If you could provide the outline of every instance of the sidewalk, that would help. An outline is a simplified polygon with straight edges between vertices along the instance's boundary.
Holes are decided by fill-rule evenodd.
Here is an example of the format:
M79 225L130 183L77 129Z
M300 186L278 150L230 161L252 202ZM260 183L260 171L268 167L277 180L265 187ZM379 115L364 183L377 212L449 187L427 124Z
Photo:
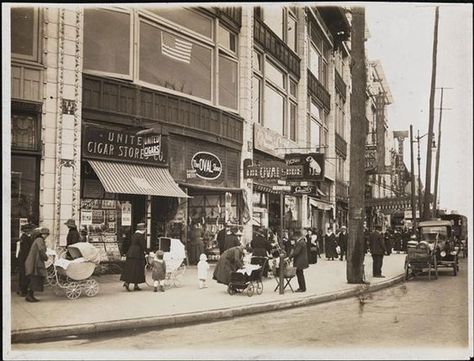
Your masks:
M197 282L197 270L195 266L188 267L182 281L182 287L168 289L163 293L155 293L143 283L141 292L125 292L119 279L120 275L104 275L96 278L100 286L97 296L90 298L84 295L75 300L68 300L64 294L56 295L48 285L43 293L37 293L41 302L29 303L12 291L12 315L11 320L12 342L17 342L49 337L55 337L143 327L162 327L229 317L318 303L357 295L361 289L361 285L352 285L346 283L346 263L338 260L330 261L323 259L305 270L307 293L292 293L288 287L283 296L273 291L276 285L275 279L271 278L263 279L264 289L262 294L249 297L244 294L228 295L226 286L212 280L213 264L209 272L208 289L199 289ZM370 256L365 257L365 266L367 281L371 283L367 291L374 291L391 285L402 280L405 254L393 254L384 258L383 273L387 278L372 278L372 260ZM297 288L296 276L292 281L293 290Z

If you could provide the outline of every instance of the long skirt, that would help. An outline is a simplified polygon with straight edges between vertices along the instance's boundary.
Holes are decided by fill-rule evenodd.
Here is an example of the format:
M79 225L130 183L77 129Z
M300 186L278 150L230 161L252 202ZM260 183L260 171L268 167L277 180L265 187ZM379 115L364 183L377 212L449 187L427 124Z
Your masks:
M120 280L128 283L132 283L137 284L145 282L145 273L144 275L145 260L141 259L127 258L124 265Z
M317 248L315 247L310 247L308 250L308 260L310 264L316 264L317 262L318 255Z
M45 277L41 276L33 275L29 275L28 277L29 285L28 289L34 292L43 292L44 288Z

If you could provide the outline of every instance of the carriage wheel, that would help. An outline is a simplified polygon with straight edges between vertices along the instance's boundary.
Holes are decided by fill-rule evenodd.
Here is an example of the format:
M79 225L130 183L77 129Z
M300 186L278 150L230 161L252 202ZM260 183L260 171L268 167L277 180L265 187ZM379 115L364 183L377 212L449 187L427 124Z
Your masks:
M84 290L85 294L89 297L93 297L97 294L99 290L99 286L98 282L94 279L90 279L86 281L84 285Z
M256 291L257 295L261 295L263 291L263 283L261 281L257 281L256 284Z
M236 293L233 287L229 284L227 290L228 294L230 295L234 295Z
M147 264L144 269L145 279L145 284L146 282L147 286L152 287L154 286L154 281L152 277L152 270L151 266Z
M249 297L251 297L254 293L255 288L252 282L250 282L246 289L247 295Z
M77 282L74 281L67 284L66 291L66 297L71 300L74 299L76 299L81 295L82 291L82 285Z

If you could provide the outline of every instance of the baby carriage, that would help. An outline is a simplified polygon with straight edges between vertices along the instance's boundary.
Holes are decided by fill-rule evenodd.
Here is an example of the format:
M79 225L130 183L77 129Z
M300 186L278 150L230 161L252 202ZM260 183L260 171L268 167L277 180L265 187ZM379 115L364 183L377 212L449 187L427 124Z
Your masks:
M162 236L159 240L159 247L157 248L164 252L164 259L166 266L166 277L164 281L166 287L180 287L182 284L181 280L186 270L186 266L184 262L186 256L185 251L185 247L179 239L168 238ZM155 252L151 252L146 256L145 275L145 281L148 286L153 287L152 270L152 263L155 256Z
M99 290L99 285L97 281L91 277L95 269L96 265L100 263L100 255L98 250L93 246L86 242L81 242L68 246L63 252L58 252L49 250L48 253L49 258L46 262L48 283L52 286L56 294L64 289L67 299L77 299L83 292L89 297L95 296ZM72 260L65 259L67 252L71 256Z
M266 263L266 257L263 264L264 265L254 264L247 264L241 269L237 271L231 273L231 276L227 291L231 295L238 293L246 292L247 296L251 297L255 292L258 295L262 294L263 290L262 276L264 267Z

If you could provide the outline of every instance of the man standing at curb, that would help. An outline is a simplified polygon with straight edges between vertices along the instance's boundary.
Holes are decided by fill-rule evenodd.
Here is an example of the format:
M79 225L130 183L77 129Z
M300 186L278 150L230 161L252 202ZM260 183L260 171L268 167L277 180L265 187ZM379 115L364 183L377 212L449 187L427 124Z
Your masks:
M344 259L345 254L346 256L346 260L347 260L347 256L346 254L347 250L347 243L348 239L347 228L344 226L341 227L341 232L339 233L338 240L338 244L340 247L340 261L343 261Z
M373 277L378 278L384 278L381 271L383 262L383 258L386 251L384 239L381 233L381 226L376 226L375 231L371 232L369 236L370 250L372 255L373 263Z
M295 292L306 292L306 287L304 275L304 269L309 268L306 240L301 231L295 231L293 236L296 241L295 245L289 257L293 259L293 264L296 269L296 274L299 288Z

